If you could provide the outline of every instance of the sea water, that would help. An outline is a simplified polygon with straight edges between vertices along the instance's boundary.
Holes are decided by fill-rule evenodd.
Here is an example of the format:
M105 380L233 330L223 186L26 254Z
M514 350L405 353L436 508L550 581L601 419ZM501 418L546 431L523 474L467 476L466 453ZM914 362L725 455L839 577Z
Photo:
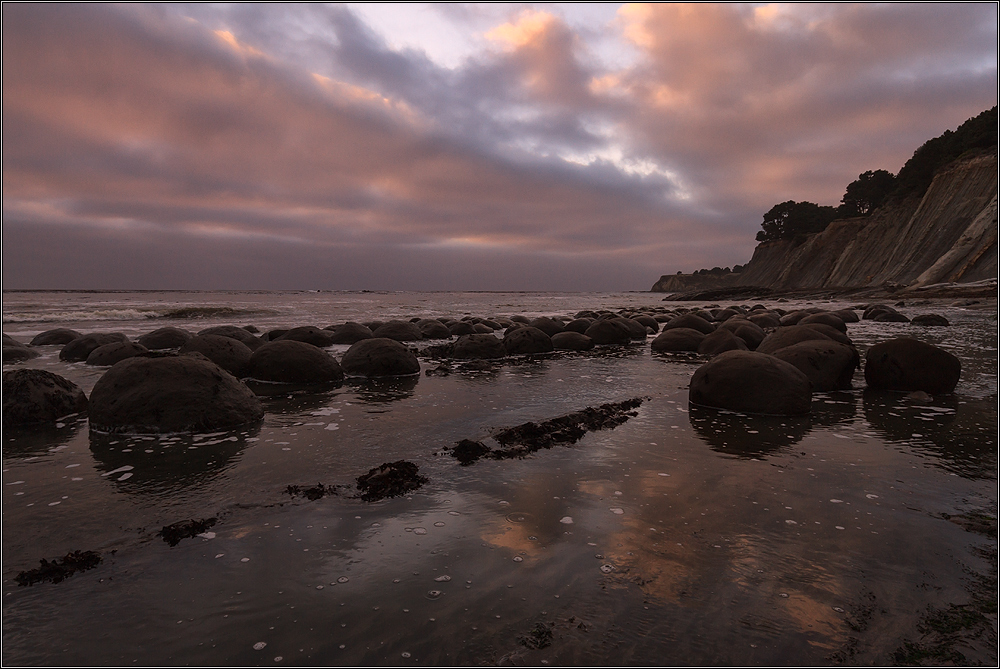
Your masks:
M944 301L898 308L904 314L941 313L953 323L943 328L865 321L848 326L861 355L875 342L908 335L945 348L961 358L963 377L953 395L928 397L866 391L860 370L851 391L815 394L809 417L758 417L689 408L686 389L699 357L651 354L648 343L594 352L557 354L426 375L438 363L422 358L422 375L377 383L351 381L319 391L270 389L263 425L227 433L130 436L90 434L85 418L31 430L5 430L3 441L3 661L10 664L108 665L455 664L882 664L951 654L951 661L995 662L996 537L997 479L997 313L995 299L984 305ZM271 328L421 316L573 315L577 310L690 306L663 302L657 294L261 292L6 292L3 307L4 331L22 342L52 327L123 332L133 338L167 324L197 331L221 323ZM446 450L462 439L482 440L494 430L634 397L648 398L627 423L521 459L459 464ZM399 460L414 462L429 482L405 496L369 503L357 498L356 478L375 466ZM15 575L74 550L99 551L102 564L57 583L17 586ZM58 361L59 347L40 347L41 357L18 365L54 371L89 391L105 369ZM157 534L166 524L216 518L211 530L171 547ZM337 493L315 500L289 495L288 486L333 486ZM858 305L843 301L762 301L767 306L841 308ZM968 518L986 518L986 534L970 531ZM347 346L329 348L338 359Z

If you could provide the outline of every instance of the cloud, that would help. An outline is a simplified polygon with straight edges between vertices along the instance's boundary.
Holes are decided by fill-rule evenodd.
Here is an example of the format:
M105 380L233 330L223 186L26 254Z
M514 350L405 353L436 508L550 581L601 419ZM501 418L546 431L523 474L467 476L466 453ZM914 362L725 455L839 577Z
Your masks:
M212 287L646 289L661 272L746 262L762 212L779 200L806 199L833 204L853 177L867 168L896 169L921 142L987 107L996 96L995 7L750 7L723 5L624 7L617 20L587 31L563 11L517 8L498 14L441 9L450 25L478 25L459 60L443 66L410 41L380 35L350 8L313 5L9 5L4 9L4 282L21 287ZM631 41L632 56L607 60L600 53L617 39Z

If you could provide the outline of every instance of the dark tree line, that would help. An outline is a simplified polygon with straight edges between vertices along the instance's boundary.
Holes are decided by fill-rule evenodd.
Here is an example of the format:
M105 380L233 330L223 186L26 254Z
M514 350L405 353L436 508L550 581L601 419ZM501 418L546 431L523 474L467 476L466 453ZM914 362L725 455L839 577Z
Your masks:
M962 124L956 131L947 131L939 137L929 140L917 150L896 175L884 170L866 171L848 186L839 207L823 206L810 202L789 201L777 204L764 214L762 226L755 239L760 242L784 239L804 239L806 235L822 231L835 219L870 215L883 204L893 199L910 195L923 195L937 170L964 154L997 146L997 107L995 106Z

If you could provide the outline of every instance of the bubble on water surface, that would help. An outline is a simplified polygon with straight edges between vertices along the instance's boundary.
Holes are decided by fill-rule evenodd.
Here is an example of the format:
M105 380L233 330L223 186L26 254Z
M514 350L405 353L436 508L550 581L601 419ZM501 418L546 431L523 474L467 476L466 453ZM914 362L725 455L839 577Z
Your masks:
M613 513L617 515L622 515L624 512L624 510L620 508L610 508L609 510Z
M345 576L342 576L337 579L338 584L339 583L345 583L349 581L349 578Z
M512 512L504 516L508 522L515 523L522 523L527 521L531 519L531 514L523 512Z
M573 518L569 516L563 516L565 517L561 518L559 522L563 524L573 524Z
M458 512L454 511L449 511L448 514L450 515L457 516L462 515Z
M843 503L843 500L837 499L830 499L829 501L832 503Z
M607 564L603 564L600 568L601 572L606 574L611 572L615 570L614 569L613 565Z
M435 527L444 527L445 525L445 523L440 521L436 522L434 524Z
M401 657L406 658L410 658L411 656L412 655L408 652L402 652L401 655Z
M425 528L421 527L417 527L413 529L413 533L416 535L425 535L427 534L427 530Z
M867 493L866 498L871 499L877 499L878 497L878 495L872 494L868 494Z
M216 559L223 557L226 554L222 553L220 553L215 556Z
M427 592L427 598L433 600L437 599L444 593L439 590L431 590Z
M785 523L789 525L797 525L798 523L796 521L792 520L785 520Z
M845 527L841 526L837 525L839 526L835 526L835 529L840 530L845 530Z
M205 532L203 533L197 534L196 536L206 539L213 539L217 536L215 532Z
M245 563L250 561L250 558L248 557L244 557L243 559L242 557L240 561Z
M436 582L448 582L451 580L451 576L447 575L444 575L437 577L433 580Z
M668 477L671 475L667 473L660 472L659 474L658 472L658 476L664 477Z
M279 662L282 661L283 657L281 656L276 656L274 659L275 662Z
M324 589L324 586L322 585L317 585L316 588L317 590L321 590Z
M779 593L779 597L786 598L787 598L790 596L786 593Z
M253 645L253 649L257 651L263 650L266 646L266 642L261 641L254 644Z
M843 613L844 611L844 609L840 607L832 607L834 611L838 612L839 613Z
M520 556L515 556L513 559L514 562L522 562L523 560L524 559Z

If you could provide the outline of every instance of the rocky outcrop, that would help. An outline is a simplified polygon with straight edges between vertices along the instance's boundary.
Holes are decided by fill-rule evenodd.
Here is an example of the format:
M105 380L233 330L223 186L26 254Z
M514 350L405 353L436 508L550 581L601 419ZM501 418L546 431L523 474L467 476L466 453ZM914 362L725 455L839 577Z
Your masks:
M737 285L787 290L826 288L855 288L895 284L916 287L945 282L970 282L997 277L997 156L991 152L964 157L939 170L923 196L904 198L883 206L870 217L834 221L822 232L808 236L804 241L782 240L761 243L756 248L752 259L738 276Z
M742 276L738 273L729 273L721 275L678 274L670 275L662 275L650 290L654 292L678 292L728 287L736 285L738 277Z

